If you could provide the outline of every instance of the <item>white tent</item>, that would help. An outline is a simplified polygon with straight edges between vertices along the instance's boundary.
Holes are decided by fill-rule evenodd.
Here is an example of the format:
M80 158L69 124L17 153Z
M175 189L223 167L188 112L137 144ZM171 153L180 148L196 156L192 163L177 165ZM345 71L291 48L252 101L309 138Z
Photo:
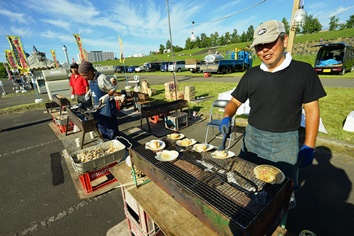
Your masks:
M46 58L44 54L45 53L37 52L33 52L27 59L29 66L32 70L42 70L54 68L55 66L53 61Z

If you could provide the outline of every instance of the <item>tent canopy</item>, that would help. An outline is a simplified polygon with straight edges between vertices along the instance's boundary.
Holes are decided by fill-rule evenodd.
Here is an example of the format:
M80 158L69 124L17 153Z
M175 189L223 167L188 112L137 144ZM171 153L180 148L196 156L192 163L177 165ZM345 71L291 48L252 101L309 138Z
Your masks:
M38 52L33 52L27 59L29 66L32 70L37 70L50 69L55 67L55 66L53 61L46 58L44 53Z

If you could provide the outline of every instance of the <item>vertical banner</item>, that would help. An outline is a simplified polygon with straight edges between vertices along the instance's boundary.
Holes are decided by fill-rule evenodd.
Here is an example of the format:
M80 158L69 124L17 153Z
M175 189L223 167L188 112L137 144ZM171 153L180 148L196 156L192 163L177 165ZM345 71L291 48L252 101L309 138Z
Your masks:
M120 62L124 63L125 61L125 59L123 55L123 43L119 35L118 38L120 46L120 60L119 58Z
M56 56L55 50L50 50L52 57L54 62L55 68L59 68L59 66Z
M8 75L8 80L12 80L13 78L9 67L8 63L4 62L6 63L3 63L4 66Z
M6 36L12 49L14 53L14 55L21 68L22 72L29 72L30 70L29 65L28 65L26 56L24 52L23 46L21 40L22 39L18 36Z
M14 54L12 50L5 50L5 57L8 64L11 69L16 70L18 69L18 65L15 58Z
M82 61L87 61L87 58L86 58L83 46L82 41L80 34L73 34L75 38L79 51L80 59Z

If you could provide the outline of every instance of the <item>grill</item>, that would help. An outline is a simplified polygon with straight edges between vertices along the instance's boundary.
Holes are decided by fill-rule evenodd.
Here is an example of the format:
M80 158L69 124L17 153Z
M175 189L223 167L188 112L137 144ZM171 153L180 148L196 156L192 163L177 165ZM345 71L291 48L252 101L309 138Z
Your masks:
M180 152L179 157L173 162L161 162L155 159L155 153L150 150L146 150L144 146L135 147L132 151L132 159L135 166L184 207L210 228L220 235L258 235L271 234L276 228L287 209L292 189L292 181L286 178L282 184L271 185L263 182L255 178L253 170L256 165L239 158L219 159L215 159L211 157L210 153L199 153L183 148L178 147L175 143L168 140L164 140L167 150L176 150Z
M87 113L83 110L79 108L75 109L67 108L68 116L69 117L68 121L68 123L70 118L79 128L82 131L81 148L82 149L84 141L85 135L85 133L92 131L97 131L97 128L96 123L92 115L93 114ZM66 134L67 136L67 131Z

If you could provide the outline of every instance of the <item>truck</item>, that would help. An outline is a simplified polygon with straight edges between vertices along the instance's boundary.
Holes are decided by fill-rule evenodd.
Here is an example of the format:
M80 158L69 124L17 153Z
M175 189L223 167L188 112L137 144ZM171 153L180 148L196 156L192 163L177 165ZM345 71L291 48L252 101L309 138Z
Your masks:
M250 51L246 50L241 50L235 49L235 51L229 52L227 52L226 57L224 57L216 55L207 55L204 59L205 63L200 68L201 72L206 73L204 72L213 73L220 73L227 74L238 71L244 71L252 67L252 54Z
M192 58L188 59L185 59L185 69L191 72L192 73L199 73L200 71L201 60L196 59Z
M314 67L315 71L319 74L324 74L335 73L343 75L348 71L354 71L354 48L346 43L340 42L331 43L319 44L314 46L320 47L315 60Z

